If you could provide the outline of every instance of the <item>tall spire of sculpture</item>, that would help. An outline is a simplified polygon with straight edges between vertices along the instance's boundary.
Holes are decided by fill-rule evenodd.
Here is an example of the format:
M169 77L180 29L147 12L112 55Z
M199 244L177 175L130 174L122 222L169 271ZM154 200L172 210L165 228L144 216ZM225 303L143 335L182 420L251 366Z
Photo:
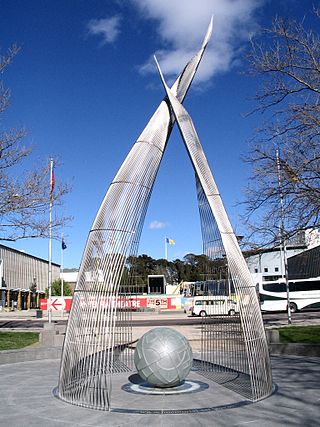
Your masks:
M108 409L111 404L112 376L117 369L129 369L130 361L125 350L132 339L130 314L118 311L115 301L118 297L120 286L123 282L126 261L129 255L135 255L153 186L164 151L174 123L174 118L163 100L139 137L113 180L97 214L89 233L81 264L68 323L61 361L59 385L59 396L68 402L93 408ZM201 48L186 66L171 88L181 103L191 84L212 33L212 18Z
M210 208L219 230L227 259L230 274L236 294L239 300L242 329L246 346L246 354L251 383L252 399L257 400L269 395L272 390L272 382L268 349L261 313L254 283L243 256L225 209L219 192L210 169L192 120L187 111L166 84L156 57L155 58L156 64L172 110L195 171L198 182Z

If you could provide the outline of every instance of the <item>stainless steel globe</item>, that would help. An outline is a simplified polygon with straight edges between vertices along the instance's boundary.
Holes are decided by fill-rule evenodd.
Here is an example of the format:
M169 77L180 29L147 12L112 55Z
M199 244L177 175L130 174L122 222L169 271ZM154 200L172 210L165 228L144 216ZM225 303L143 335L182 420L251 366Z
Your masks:
M176 386L184 380L191 370L193 358L191 346L186 338L179 332L170 328L163 327L153 329L144 334L139 340L136 347L134 355L134 362L139 375L142 379L155 386L164 388Z

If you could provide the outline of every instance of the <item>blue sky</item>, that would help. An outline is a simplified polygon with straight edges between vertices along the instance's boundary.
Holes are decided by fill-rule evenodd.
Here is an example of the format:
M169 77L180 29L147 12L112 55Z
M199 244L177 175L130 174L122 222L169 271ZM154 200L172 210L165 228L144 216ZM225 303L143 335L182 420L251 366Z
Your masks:
M14 41L23 48L2 79L12 92L11 106L0 124L4 127L23 125L29 132L24 142L33 146L33 154L16 173L45 162L52 156L59 158L60 164L55 171L55 179L72 184L72 191L66 198L62 212L75 218L63 231L68 248L64 252L64 267L78 267L91 224L110 183L134 142L165 94L151 56L156 53L166 78L170 82L199 47L212 14L214 14L214 29L212 38L196 80L184 103L193 119L232 223L237 233L244 233L240 218L242 210L243 190L250 172L240 158L248 151L248 141L261 120L261 116L243 118L253 105L249 100L255 93L257 81L241 73L245 66L244 57L250 35L255 33L261 25L268 26L275 15L300 18L311 10L314 2L307 0L169 0L54 0L0 0L0 49L3 54ZM168 248L169 259L182 258L187 252L202 253L202 245L193 171L179 134L176 128L172 134L155 185L146 219L139 250L156 258L164 257L164 240L166 236L175 240L176 244ZM21 241L10 245L45 259L48 255L48 241L35 239ZM53 242L53 261L60 263L60 242Z

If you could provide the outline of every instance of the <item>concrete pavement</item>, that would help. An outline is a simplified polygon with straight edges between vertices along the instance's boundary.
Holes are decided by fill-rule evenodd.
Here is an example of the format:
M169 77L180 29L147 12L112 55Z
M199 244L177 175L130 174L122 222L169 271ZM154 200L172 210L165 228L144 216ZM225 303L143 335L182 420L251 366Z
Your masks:
M0 366L0 427L22 427L119 426L218 426L242 426L249 425L265 427L301 426L312 427L319 426L320 412L320 359L289 356L272 356L273 375L276 391L268 398L256 403L250 403L240 396L227 390L201 376L201 381L208 386L205 390L185 395L182 399L177 396L154 396L150 399L130 393L115 385L113 399L118 410L109 412L93 410L75 406L62 402L53 396L52 391L57 386L59 370L59 360L55 359L9 364ZM188 413L179 413L179 409L205 409ZM138 407L148 413L134 412L129 410ZM122 385L128 382L127 376L118 380ZM199 379L191 373L191 379Z

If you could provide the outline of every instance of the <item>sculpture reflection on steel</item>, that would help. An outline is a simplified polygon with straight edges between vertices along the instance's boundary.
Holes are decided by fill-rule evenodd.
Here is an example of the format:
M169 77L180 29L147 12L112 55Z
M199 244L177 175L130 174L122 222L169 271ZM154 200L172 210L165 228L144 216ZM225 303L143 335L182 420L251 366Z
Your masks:
M201 337L202 344L201 363L198 372L235 390L253 401L258 400L269 395L272 389L272 379L267 344L255 288L228 219L198 138L189 115L181 105L191 84L212 32L212 18L201 48L185 67L170 90L164 84L167 94L132 148L111 184L102 203L89 233L81 264L66 333L61 361L58 393L60 398L72 404L98 409L111 410L112 380L117 373L134 371L132 344L132 321L128 294L132 293L132 273L131 256L136 255L145 216L157 172L173 126L176 119L193 165L195 173L204 249L204 253L211 259L228 260L226 281L240 305L240 314L231 324L222 319L216 330L217 323L203 323ZM129 306L129 310L123 308Z

